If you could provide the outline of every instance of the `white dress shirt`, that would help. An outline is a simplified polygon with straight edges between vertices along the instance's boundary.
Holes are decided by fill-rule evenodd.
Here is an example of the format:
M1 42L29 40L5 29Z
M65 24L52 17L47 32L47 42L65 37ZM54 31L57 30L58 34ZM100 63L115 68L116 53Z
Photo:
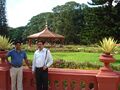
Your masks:
M36 50L34 54L34 57L32 67L32 71L35 71L35 67L39 67L37 68L45 66L50 67L50 66L53 62L53 59L51 54L49 50L45 48L41 49L43 50ZM47 51L47 56L46 54Z

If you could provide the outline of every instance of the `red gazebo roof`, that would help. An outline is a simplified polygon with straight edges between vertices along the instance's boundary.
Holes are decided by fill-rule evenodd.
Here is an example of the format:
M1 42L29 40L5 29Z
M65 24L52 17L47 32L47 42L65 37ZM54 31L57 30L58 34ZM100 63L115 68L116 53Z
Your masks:
M60 35L50 31L47 27L44 29L44 30L38 33L33 34L28 36L29 39L33 39L44 38L49 38L60 39L64 39L64 36Z

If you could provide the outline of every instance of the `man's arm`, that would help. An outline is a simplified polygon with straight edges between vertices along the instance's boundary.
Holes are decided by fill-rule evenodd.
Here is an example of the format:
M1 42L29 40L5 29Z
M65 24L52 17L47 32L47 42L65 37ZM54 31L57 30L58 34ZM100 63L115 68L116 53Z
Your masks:
M35 62L36 58L35 57L35 52L34 55L32 63L32 71L33 75L35 71Z
M31 65L30 60L27 59L27 55L25 51L24 52L24 58L25 62L29 69L31 69Z
M10 67L11 67L11 63L8 59L9 55L10 57L10 52L8 52L5 56L5 60L6 60L9 66Z
M10 60L9 62L8 57L5 57L6 60L9 65L11 65Z

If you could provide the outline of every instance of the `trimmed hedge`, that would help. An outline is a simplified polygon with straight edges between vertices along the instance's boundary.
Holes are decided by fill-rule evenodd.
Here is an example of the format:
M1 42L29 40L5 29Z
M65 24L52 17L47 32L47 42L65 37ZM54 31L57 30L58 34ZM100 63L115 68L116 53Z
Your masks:
M95 63L85 62L77 63L73 62L69 62L62 60L57 60L55 61L54 61L53 65L50 67L59 68L64 68L77 69L91 70L99 70L101 66L102 67L104 65L100 65L96 63L95 65ZM111 68L116 71L120 71L120 65L118 66L111 65Z

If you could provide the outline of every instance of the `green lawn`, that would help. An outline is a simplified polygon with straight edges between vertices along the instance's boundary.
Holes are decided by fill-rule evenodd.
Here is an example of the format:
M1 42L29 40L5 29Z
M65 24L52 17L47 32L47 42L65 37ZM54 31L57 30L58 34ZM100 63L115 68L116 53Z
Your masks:
M99 55L100 57L101 53L93 53L79 52L52 52L52 55L54 60L58 60L63 59L61 60L70 61L68 62L73 61L77 63L84 62L90 62L99 64L103 64L99 61ZM115 61L114 65L120 65L120 55L114 55L115 59L116 57L116 63ZM33 54L35 53L30 52L26 53L28 54L28 57L31 61L33 58Z

